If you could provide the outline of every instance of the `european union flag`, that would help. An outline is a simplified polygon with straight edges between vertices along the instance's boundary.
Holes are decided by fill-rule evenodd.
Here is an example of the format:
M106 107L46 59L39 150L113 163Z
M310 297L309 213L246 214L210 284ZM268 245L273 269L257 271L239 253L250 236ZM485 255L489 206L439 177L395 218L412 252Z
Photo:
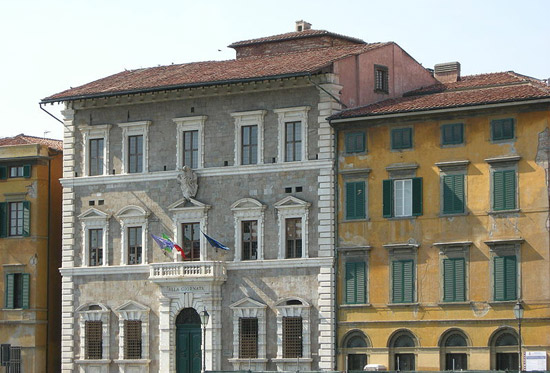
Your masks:
M218 241L207 235L203 232L201 230L201 232L205 237L208 241L211 246L224 250L230 250L230 248L224 245Z

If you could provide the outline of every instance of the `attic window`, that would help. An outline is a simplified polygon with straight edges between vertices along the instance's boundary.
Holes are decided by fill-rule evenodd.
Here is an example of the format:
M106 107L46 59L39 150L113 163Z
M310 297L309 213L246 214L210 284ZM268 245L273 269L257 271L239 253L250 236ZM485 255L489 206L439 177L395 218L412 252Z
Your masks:
M303 27L304 26L301 25L297 26L297 31L301 32L302 30L303 32Z
M375 85L374 90L375 92L388 93L389 91L388 67L380 65L374 65L374 73Z

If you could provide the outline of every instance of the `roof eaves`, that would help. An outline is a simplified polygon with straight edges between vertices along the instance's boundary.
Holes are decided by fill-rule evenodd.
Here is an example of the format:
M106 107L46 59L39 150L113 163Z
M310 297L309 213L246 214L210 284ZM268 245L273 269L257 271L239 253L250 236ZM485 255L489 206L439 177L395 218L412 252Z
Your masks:
M86 99L101 98L128 95L140 93L149 93L163 91L211 86L234 84L247 82L271 80L290 78L294 77L309 76L318 72L327 66L322 66L314 71L308 72L303 72L257 77L233 79L206 82L190 83L137 89L89 94L53 98L47 97L40 101L41 104L56 103Z
M491 107L504 105L509 106L517 104L544 103L550 103L550 95L547 97L540 97L520 99L502 100L493 102L469 104L457 105L452 106L404 110L381 113L375 113L359 114L338 118L338 114L336 114L326 118L330 123L342 123L347 121L370 120L395 117L407 115L411 115L432 114L438 112L446 112L450 110L467 110L472 109L476 110Z

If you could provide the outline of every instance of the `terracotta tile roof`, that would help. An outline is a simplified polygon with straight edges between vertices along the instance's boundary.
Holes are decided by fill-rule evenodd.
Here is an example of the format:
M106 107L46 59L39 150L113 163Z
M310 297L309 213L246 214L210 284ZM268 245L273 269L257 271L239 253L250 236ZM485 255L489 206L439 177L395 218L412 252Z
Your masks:
M139 92L182 88L205 85L223 84L248 80L260 80L272 78L313 74L324 68L331 67L333 62L351 55L357 55L392 43L372 43L353 46L332 47L298 52L264 56L255 56L232 60L199 62L123 71L117 74L44 98L41 102L52 102Z
M26 145L33 144L39 144L48 146L50 148L61 151L63 148L63 141L54 139L45 138L30 136L22 134L12 137L8 137L0 138L0 146Z
M319 36L330 36L351 41L357 43L362 44L366 43L363 40L335 33L330 32L325 30L318 30L310 29L308 30L292 32L260 38L241 41L230 44L228 47L232 48L237 47L262 43L271 42L290 40Z
M406 93L403 97L387 100L361 107L348 109L329 117L330 120L360 117L364 117L441 109L463 107L546 98L550 98L550 87L539 80L512 72L497 73L476 75L462 77L460 81L446 84L441 83Z

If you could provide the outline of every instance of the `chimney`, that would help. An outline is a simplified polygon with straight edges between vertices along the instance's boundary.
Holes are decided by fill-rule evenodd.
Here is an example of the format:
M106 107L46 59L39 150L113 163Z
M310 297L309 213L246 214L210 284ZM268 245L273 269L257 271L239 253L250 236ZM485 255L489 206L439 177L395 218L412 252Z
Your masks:
M434 67L434 77L442 83L449 83L456 82L460 80L460 62L449 62L447 63L436 64Z
M301 20L297 21L296 22L296 32L300 32L311 29L311 24L305 21Z

